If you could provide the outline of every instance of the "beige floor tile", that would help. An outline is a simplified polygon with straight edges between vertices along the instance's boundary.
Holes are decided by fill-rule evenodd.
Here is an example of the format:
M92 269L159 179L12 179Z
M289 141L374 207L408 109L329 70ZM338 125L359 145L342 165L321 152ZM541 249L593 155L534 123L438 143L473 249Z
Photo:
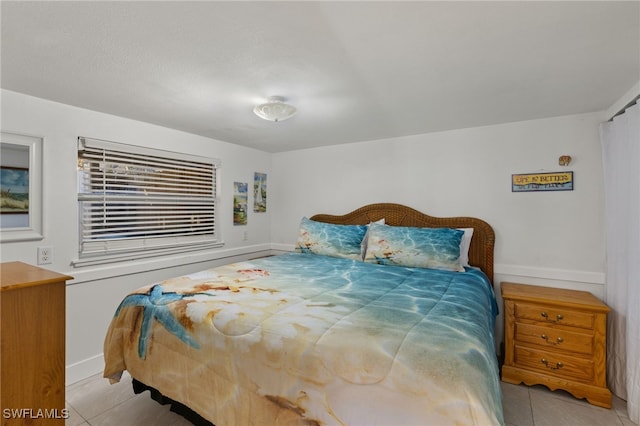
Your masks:
M69 412L69 416L65 421L65 426L80 426L84 424L86 424L86 420L67 402L65 407Z
M127 400L94 418L89 419L90 426L137 426L142 425L165 426L191 426L192 424L178 414L171 412L168 405L162 405L151 399L148 392L143 393Z
M621 417L620 419L622 423L623 426L638 426L637 424L633 422L627 417Z
M531 404L535 426L622 426L622 422L614 410L594 406L584 401L570 397L565 393L550 392L539 389L535 389L530 392Z
M534 425L529 393L529 388L523 385L515 385L502 382L501 383L503 398L503 410L505 423L514 426L532 426Z
M131 398L135 395L132 389L131 381L131 377L125 372L120 382L116 384L111 385L108 380L101 377L101 375L96 375L72 385L68 386L66 396L67 402L79 415L88 420L95 417L104 412Z
M147 392L135 396L131 388L131 377L125 374L120 384L109 385L108 381L97 375L67 387L67 406L70 410L70 418L65 422L66 426L138 426L142 425L165 426L190 426L191 424L180 416L170 411L168 406L163 406L152 400ZM564 391L551 391L544 386L511 385L503 382L502 386L505 426L636 426L628 420L625 401L615 397L612 401L614 407L610 410L594 406L583 400L579 400Z
M625 401L618 397L614 395L612 397L612 409L615 410L618 415L621 419L629 419L628 413L627 410L626 401Z

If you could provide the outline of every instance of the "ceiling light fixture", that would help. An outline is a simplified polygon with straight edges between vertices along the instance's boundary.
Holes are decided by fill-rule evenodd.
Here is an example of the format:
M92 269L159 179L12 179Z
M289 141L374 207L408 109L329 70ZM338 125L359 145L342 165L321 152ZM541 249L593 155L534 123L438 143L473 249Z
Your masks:
M253 111L259 117L266 120L276 122L287 120L296 114L297 110L294 106L284 103L284 98L277 96L272 96L267 99L267 102L256 106Z

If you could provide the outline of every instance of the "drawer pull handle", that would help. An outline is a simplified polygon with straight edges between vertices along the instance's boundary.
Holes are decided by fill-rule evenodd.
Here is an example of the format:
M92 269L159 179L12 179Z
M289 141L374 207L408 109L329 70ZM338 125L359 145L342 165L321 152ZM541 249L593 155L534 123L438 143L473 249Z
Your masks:
M542 313L541 311L541 316L546 319L545 320L556 323L557 322L565 318L562 316L564 315L560 314L556 315L556 319L554 320L549 319L549 316L547 312L543 311Z
M549 341L549 337L545 334L541 334L543 335L539 336L549 344L552 345L557 345L563 342L564 341L562 337L557 337L555 341Z
M546 367L552 370L557 370L563 368L564 364L562 362L558 362L554 365L544 358L542 358L541 361Z

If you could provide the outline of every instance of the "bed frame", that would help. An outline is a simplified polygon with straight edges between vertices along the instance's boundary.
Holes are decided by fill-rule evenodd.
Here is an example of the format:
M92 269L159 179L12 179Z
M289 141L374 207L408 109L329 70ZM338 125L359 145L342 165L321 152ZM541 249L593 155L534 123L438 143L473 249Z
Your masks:
M471 217L456 217L440 218L427 215L405 205L390 203L378 203L364 206L344 215L317 214L310 217L311 220L328 223L348 225L367 224L384 218L387 225L396 226L428 227L433 228L443 227L450 228L474 228L474 231L469 251L469 261L470 265L478 267L484 272L493 284L495 234L492 227L486 222L480 219Z

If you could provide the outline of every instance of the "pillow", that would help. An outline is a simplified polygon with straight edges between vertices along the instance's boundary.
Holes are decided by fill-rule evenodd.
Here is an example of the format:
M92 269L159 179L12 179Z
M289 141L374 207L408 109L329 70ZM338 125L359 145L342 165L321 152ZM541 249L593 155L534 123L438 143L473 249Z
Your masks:
M295 251L303 253L308 253L353 259L356 260L362 260L361 244L367 229L367 225L337 225L314 221L304 217L301 221Z
M460 265L460 244L465 231L447 228L431 228L401 227L382 225L373 223L369 226L367 247L364 262L373 263L438 269L462 272L464 268Z
M465 231L461 241L460 246L460 262L461 266L465 267L469 267L468 250L469 252L470 245L474 230L474 228L457 228L458 230Z
M381 224L385 224L385 218L383 218L375 222L370 222L367 226L367 230L365 234L361 243L361 260L363 260L365 256L367 247L368 236L369 230L369 225L371 225L371 223Z

